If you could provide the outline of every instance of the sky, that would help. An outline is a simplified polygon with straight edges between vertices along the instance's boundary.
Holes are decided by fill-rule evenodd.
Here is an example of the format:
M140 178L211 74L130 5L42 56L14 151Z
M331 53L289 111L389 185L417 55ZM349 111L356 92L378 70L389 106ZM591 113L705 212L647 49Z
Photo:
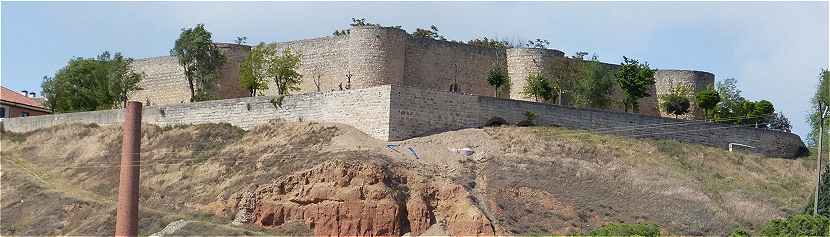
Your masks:
M821 68L828 68L828 2L467 2L13 2L3 1L0 20L0 84L14 90L39 91L43 75L52 75L74 57L93 57L104 50L121 52L129 57L138 58L167 55L181 29L203 23L213 33L214 41L231 42L238 36L247 36L249 44L295 40L331 35L334 30L347 28L353 16L384 25L399 25L409 32L434 25L450 40L467 40L479 37L497 38L513 41L541 38L550 41L550 47L564 51L569 56L580 50L594 53L604 62L619 63L624 56L637 58L658 69L686 69L713 72L717 81L735 77L744 97L753 100L767 99L773 102L777 111L783 112L793 124L795 133L805 138L809 128L806 121L809 105Z

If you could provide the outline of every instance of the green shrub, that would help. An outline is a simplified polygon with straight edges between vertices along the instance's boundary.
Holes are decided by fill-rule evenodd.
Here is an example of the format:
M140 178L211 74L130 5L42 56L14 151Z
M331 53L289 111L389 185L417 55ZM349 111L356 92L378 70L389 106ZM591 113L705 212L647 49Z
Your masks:
M590 236L660 236L660 231L659 226L652 224L609 224L604 226L590 232Z
M751 236L748 232L741 228L738 228L734 230L733 231L729 236L730 237L747 237Z
M800 214L792 216L785 219L776 219L769 222L762 228L761 235L766 236L819 236L826 235L830 226L830 220L826 217L818 215L817 216L804 214Z

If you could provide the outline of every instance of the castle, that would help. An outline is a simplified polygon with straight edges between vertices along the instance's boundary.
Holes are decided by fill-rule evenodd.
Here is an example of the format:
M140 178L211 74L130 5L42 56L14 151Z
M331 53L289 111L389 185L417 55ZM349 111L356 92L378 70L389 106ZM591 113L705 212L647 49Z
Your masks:
M556 126L635 138L668 139L729 149L734 144L746 145L746 151L774 157L797 157L806 149L799 136L788 132L735 125L676 119L663 117L657 108L657 98L680 86L699 91L713 84L714 75L706 72L678 70L660 70L655 73L656 85L650 91L653 96L640 99L640 114L620 112L620 107L609 110L586 109L535 102L520 93L529 74L544 73L545 65L556 60L572 60L558 50L517 48L503 49L480 48L465 44L412 37L402 30L375 26L352 28L350 34L274 44L278 52L290 47L302 54L300 71L303 76L301 91L295 95L279 96L270 88L263 96L249 97L239 82L239 66L251 50L249 46L234 44L217 44L226 57L213 90L222 99L189 103L189 90L181 68L174 57L158 57L134 61L132 68L147 75L140 85L143 89L133 94L130 99L146 103L141 122L161 126L208 123L228 123L247 130L275 119L329 122L349 125L377 139L391 142L458 129L491 126L497 121L510 124L531 120L529 113L538 115L530 122L540 125ZM122 123L124 111L116 109L4 119L0 123L3 130L14 132L26 132L63 124L76 123L108 125ZM485 79L488 70L498 64L506 65L512 83L495 97L495 91ZM701 111L694 106L688 118L701 117ZM621 99L620 89L616 88L611 98Z
M461 94L488 96L496 96L495 90L485 79L489 70L496 65L505 65L511 80L510 86L499 93L499 97L520 100L532 100L520 93L528 76L537 73L550 73L544 69L549 64L561 60L579 60L565 57L563 52L552 49L520 48L497 49L476 47L468 44L414 37L397 28L374 26L354 26L349 34L271 44L279 53L288 47L302 55L299 71L303 78L300 93L315 92L324 91L367 88L382 85L396 85L440 91L449 91ZM143 90L138 91L131 95L130 99L153 105L161 105L188 102L190 97L184 74L175 57L163 56L136 60L133 64L133 69L146 75L140 86ZM693 93L714 85L714 75L707 72L684 70L658 70L655 74L656 85L649 90L652 96L640 99L639 112L644 115L665 116L657 107L659 97L669 93L673 87L683 86L691 89ZM223 99L246 97L250 94L241 87L239 81L239 67L251 50L250 46L236 44L218 43L218 47L227 58L220 71L220 76L214 85L216 95ZM695 105L694 98L690 98L691 104L690 113L681 117L688 119L701 119L703 114ZM617 86L610 97L617 101L622 101L622 92ZM276 95L275 86L271 85L264 95ZM624 110L619 104L612 106L612 110ZM605 64L612 69L619 66L614 64Z

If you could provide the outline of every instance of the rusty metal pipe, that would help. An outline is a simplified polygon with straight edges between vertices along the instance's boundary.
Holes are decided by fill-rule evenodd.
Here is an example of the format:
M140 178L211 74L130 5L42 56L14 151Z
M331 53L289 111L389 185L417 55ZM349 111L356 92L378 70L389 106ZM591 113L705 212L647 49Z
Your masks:
M140 161L141 124L142 110L142 103L134 101L128 101L124 113L124 122L122 125L123 132L122 155L120 169L120 176L118 196L115 236L137 236L138 222L139 181Z

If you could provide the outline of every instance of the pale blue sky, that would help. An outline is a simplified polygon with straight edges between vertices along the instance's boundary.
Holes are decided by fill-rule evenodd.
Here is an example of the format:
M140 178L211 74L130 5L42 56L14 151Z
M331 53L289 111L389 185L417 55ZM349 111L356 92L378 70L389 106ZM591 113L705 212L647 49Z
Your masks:
M400 25L409 31L435 24L448 39L463 40L484 36L511 39L543 38L549 40L552 48L560 49L570 55L577 51L596 52L604 62L618 63L624 55L642 59L659 69L691 69L712 72L718 81L727 78L737 78L745 98L770 100L791 119L796 133L804 137L808 129L805 119L819 69L828 67L828 2L591 2L581 3L559 2L367 2L206 2L2 2L1 72L0 84L15 90L39 90L42 75L52 75L73 56L92 57L104 50L119 51L133 58L167 55L181 28L204 22L216 41L229 42L239 35L247 36L249 43L293 40L330 35L334 30L348 27L351 17L366 17L370 22L388 25Z

